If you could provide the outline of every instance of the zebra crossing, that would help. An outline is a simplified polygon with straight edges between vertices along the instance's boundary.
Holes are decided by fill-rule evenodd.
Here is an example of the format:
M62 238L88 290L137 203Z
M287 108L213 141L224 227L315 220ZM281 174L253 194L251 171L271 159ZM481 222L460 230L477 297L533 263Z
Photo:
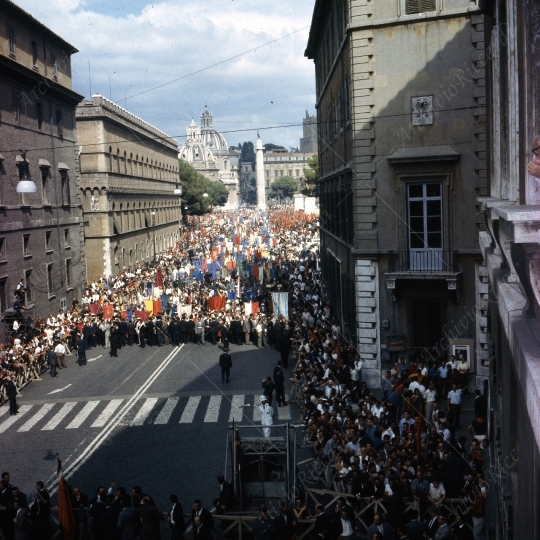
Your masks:
M261 419L259 409L259 394L255 395L242 394L230 395L215 394L207 396L196 395L187 397L175 397L161 398L153 397L141 398L126 417L122 425L136 428L141 426L204 423L260 423ZM7 432L27 433L33 430L48 431L67 429L94 428L102 428L128 400L123 398L85 401L69 401L65 403L26 404L19 407L19 414L4 419L5 407L0 408L0 434ZM274 401L275 416L274 423L291 421L291 411L289 405L277 408Z

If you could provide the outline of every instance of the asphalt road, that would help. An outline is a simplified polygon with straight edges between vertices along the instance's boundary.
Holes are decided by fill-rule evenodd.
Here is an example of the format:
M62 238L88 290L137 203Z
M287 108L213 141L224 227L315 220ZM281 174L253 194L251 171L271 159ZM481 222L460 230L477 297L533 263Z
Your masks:
M231 345L233 364L230 383L222 383L218 359L221 350L215 345L200 346L126 347L120 350L118 358L109 358L108 349L96 348L87 352L88 366L78 367L73 356L67 357L69 367L60 371L55 379L47 373L23 389L19 400L20 414L10 418L7 405L0 407L1 469L11 473L11 481L30 496L38 479L53 489L56 483L56 452L61 456L65 474L72 486L79 486L90 498L99 484L109 486L112 481L130 491L132 486L141 485L144 492L153 496L159 508L167 509L169 493L177 493L186 510L195 498L201 498L208 509L220 490L215 477L225 471L226 436L229 423L234 418L242 424L260 424L256 415L263 377L271 374L280 356L275 350ZM276 420L288 421L292 414L289 407L276 408Z

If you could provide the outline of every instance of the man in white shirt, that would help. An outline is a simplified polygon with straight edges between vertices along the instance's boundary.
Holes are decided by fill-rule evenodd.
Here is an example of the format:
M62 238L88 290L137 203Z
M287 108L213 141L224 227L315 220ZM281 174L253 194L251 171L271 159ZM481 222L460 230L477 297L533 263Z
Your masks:
M455 428L460 428L460 418L462 397L462 393L461 389L457 388L457 384L453 384L452 389L448 394L448 400L449 422L455 426Z
M65 347L62 342L57 342L56 347L55 345L54 351L56 354L58 363L58 367L61 369L63 368L67 368L67 365L65 359L65 355L66 351Z
M434 383L430 382L429 386L424 395L426 405L425 408L425 418L427 422L430 422L431 420L432 413L437 394Z

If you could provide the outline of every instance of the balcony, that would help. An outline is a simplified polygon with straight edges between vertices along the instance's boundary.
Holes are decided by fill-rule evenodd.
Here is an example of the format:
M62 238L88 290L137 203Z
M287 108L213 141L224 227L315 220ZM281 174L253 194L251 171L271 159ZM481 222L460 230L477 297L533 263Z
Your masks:
M438 279L447 281L449 290L456 290L457 286L457 280L461 273L458 263L458 252L455 250L448 250L432 249L430 250L414 250L394 251L392 250L388 252L388 271L385 275L387 287L389 289L395 289L395 284L397 279L429 279L433 280Z

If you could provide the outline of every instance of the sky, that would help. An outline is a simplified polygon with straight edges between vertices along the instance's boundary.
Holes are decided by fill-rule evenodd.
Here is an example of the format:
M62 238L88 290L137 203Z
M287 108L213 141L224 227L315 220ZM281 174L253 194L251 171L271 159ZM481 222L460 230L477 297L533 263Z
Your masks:
M178 140L180 147L185 139L186 128L193 117L197 123L206 104L214 116L214 127L223 134L231 147L248 140L255 142L258 128L263 141L297 148L302 132L302 120L307 110L314 115L315 95L314 63L304 57L315 0L184 0L150 2L138 0L13 0L17 4L80 51L72 56L73 89L88 98L93 94L101 94ZM296 123L293 127L279 127Z

